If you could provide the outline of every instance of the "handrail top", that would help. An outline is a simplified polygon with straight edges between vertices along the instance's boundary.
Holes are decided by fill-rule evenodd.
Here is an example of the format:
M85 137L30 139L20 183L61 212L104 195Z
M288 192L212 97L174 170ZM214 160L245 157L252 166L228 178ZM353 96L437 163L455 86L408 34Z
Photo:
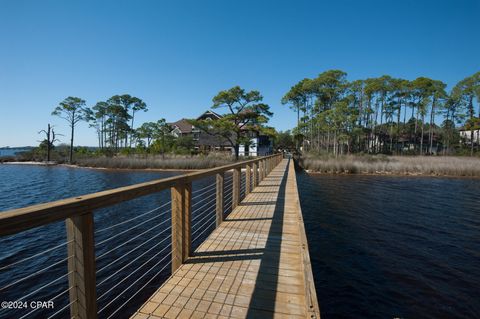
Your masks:
M77 215L94 212L95 210L154 193L167 189L174 186L192 182L201 178L224 172L230 170L244 167L249 164L256 163L262 160L271 158L282 155L280 152L275 154L209 169L204 169L194 172L180 175L112 189L78 196L45 203L38 204L16 209L0 212L0 236L12 234L32 228L73 217Z

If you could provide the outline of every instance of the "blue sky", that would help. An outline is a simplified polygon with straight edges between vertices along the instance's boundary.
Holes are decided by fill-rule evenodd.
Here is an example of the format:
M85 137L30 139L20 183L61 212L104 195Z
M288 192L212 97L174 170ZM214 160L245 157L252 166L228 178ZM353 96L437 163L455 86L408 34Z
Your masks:
M212 98L218 91L239 85L248 90L259 89L274 113L271 124L281 131L295 126L295 115L279 101L293 84L305 77L314 77L327 69L340 69L347 72L350 80L388 74L409 79L424 76L445 81L450 88L458 81L480 70L479 14L480 4L479 0L395 1L219 1L37 1L3 0L0 4L0 146L37 145L42 136L36 134L49 123L54 124L57 132L65 134L61 141L68 142L68 128L65 122L49 114L63 98L71 95L85 99L90 106L113 95L127 93L142 98L151 110L136 117L137 123L165 118L170 121L185 117L194 117L210 107ZM95 131L82 122L76 133L76 145L96 145Z

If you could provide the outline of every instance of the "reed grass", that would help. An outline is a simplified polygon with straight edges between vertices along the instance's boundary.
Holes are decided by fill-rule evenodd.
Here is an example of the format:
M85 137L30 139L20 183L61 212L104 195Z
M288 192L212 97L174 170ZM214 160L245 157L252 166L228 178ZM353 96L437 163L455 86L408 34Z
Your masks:
M337 158L324 156L316 156L308 154L299 159L300 166L309 171L321 173L342 174L384 174L407 175L423 175L446 176L475 176L480 177L480 158L476 157L431 156L384 156L380 155L376 156L360 156L354 155L342 156Z
M163 157L159 155L149 156L128 156L102 157L82 158L77 160L77 165L86 167L105 168L130 169L193 169L203 169L216 167L233 163L235 159L231 156L225 155L210 155L206 156L200 155L193 156L175 155L167 155Z

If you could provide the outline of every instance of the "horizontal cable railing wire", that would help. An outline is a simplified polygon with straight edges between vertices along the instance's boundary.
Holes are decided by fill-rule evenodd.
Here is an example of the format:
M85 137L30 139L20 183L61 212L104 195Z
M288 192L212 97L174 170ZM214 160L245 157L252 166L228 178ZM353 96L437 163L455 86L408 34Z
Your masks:
M233 198L233 194L231 193L224 198L224 203L223 212L224 218L229 215L232 211Z
M199 220L197 222L194 226L195 226L195 230L192 233L192 239L197 232L198 234L198 231L202 230L206 222L207 221L215 217L216 220L216 215L214 214L215 210L214 208L213 208L206 212L205 211L205 215Z
M200 226L196 232L192 233L192 242L194 242L201 238L202 238L202 236L206 231L210 229L213 230L212 225L213 227L216 223L216 219L214 214L213 216L210 216L210 219L208 219ZM203 229L203 231L199 233L197 232L202 229ZM195 236L193 235L198 234ZM209 226L204 226L207 225Z
M35 312L42 309L41 307L37 307L35 308L29 312L18 318L21 319L26 318L30 318L30 315ZM49 301L53 301L57 299L61 296L68 292L73 288L71 287L69 287L69 288L56 295L56 296L50 299L49 300ZM55 313L49 317L47 318L50 318L57 314ZM62 308L61 310L63 310Z
M78 300L76 299L72 301L63 307L47 318L48 319L54 318L57 315L64 311L68 308L74 303ZM67 317L69 316L65 316L63 317Z
M147 241L143 242L139 245L129 251L130 252L125 253L119 257L101 268L97 270L97 274L101 273L102 271L106 269L110 266L116 263L122 259L129 255L133 252L137 250L141 247L145 245L155 239L164 234L172 228L166 228L166 229L162 231L156 235L152 237L150 237ZM168 238L169 237L165 238L168 239ZM165 240L164 238L163 242Z
M216 199L209 202L211 203L208 204L212 204L213 202L213 205L209 206L208 205L208 209L205 209L202 213L194 217L196 218L192 218L192 229L194 229L204 220L206 216L212 212L208 210L209 209L216 208L217 204ZM199 219L198 219L199 217L203 217Z
M198 201L193 203L192 206L192 208L199 205L201 203L202 203L216 195L216 192L212 192L212 193ZM203 207L203 206L204 205L200 206Z
M99 314L102 312L110 305L135 284L147 274L155 267L165 260L166 258L170 256L172 252L170 253L165 255L164 257L141 276L120 293L118 293L116 297L111 299L103 308L99 310ZM163 252L166 248L171 248L167 246L164 249L153 256L150 259L127 276L114 286L115 287L126 279L128 278L139 270L154 258ZM111 291L113 288L111 288L111 289L98 298L98 300L99 300L104 297L107 293Z
M202 232L198 233L198 234L196 237L192 238L192 243L196 243L199 239L204 239L205 236L203 235L208 231L213 231L215 228L215 223L216 223L215 219L211 219L206 222L208 222L207 226L204 227ZM203 242L199 242L200 244Z
M246 193L246 177L244 180L242 177L241 181L240 190L240 199L243 199L245 197Z
M161 223L151 227L139 234L131 238L123 243L116 246L101 254L102 255L97 256L97 260L101 259L112 252L117 250L118 248L122 247L136 239L153 230L161 226L169 221L171 221L171 217L169 217ZM168 213L170 210L164 213L164 214ZM156 217L160 217L160 214L159 216Z
M209 184L206 186L200 189L192 191L192 195L198 194L198 193L210 188L216 185L216 183L214 182L210 184Z
M206 216L210 213L210 211L206 210L199 214L192 219L192 230L194 230L199 224L199 222L203 221Z
M166 237L166 238L153 246L135 258L107 277L101 281L97 284L97 287L100 287L111 278L127 267L129 266L137 260L138 260L143 256L158 246L164 243L170 237ZM98 299L99 300L101 299L109 292L115 287L129 277L139 269L142 267L139 267L131 273L121 281L117 283L114 287L110 288L107 292L101 295ZM170 247L168 246L167 246L154 256L154 257L165 250L166 249ZM171 227L167 228L171 230Z
M121 305L108 317L106 319L111 318L121 309L132 299L150 283L170 265L170 263L168 263L160 269L153 277L149 280L139 289L133 294ZM147 272L143 274L137 281L144 277L147 273L153 269L153 267ZM171 253L165 256L166 257L167 257L171 255ZM159 262L154 266L154 267L161 263Z
M163 215L169 212L167 210L165 213L164 211L161 215L157 215L150 218L139 223L134 226L128 228L112 236L97 243L96 246L99 246L116 238L122 235L127 232L135 229L145 224L150 221Z
M39 307L31 308L30 303L35 300L49 300L58 299L58 293L63 285L68 286L66 273L68 262L72 257L67 254L68 245L72 243L72 240L65 240L64 236L61 232L57 232L47 239L49 242L43 243L43 239L33 243L30 239L24 242L27 249L23 250L23 246L16 254L1 258L0 269L1 278L0 291L0 301L10 301L18 303L27 303L27 307L16 308L0 307L0 318L31 318L33 313L36 317L46 315L49 310ZM53 230L64 225L52 224ZM0 244L2 253L5 252L3 244ZM18 259L17 256L23 256ZM41 315L37 314L41 311Z
M0 271L5 269L10 268L15 265L22 263L33 258L38 257L52 251L65 246L72 242L73 241L68 241L61 244L55 246L51 248L45 250L39 253L33 255L14 262L7 265L3 266L0 267Z
M129 238L113 247L107 247L111 237L100 241L96 246L102 245L103 249L109 249L100 254L96 260L106 260L103 265L97 268L97 283L96 285L98 293L97 301L103 317L111 316L111 313L116 313L119 308L117 304L133 294L127 291L135 285L142 285L145 281L141 281L151 270L146 270L159 259L161 260L157 264L164 262L171 254L171 238L170 234L172 227L171 223L172 219L171 214L172 210L171 205L171 200L162 205L141 215L144 216L156 212L154 216L141 220L136 224L131 226L112 237L124 238ZM131 218L116 225L110 226L112 228L120 224L125 224L139 218ZM126 237L117 235L129 233L132 229L137 231L130 236ZM106 258L103 257L115 252L117 256ZM158 211L163 208L163 211Z
M28 298L38 292L52 285L67 277L72 273L74 273L71 271L67 273L62 275L51 281L46 284L45 284L33 291L22 297L17 299L18 302L22 301Z
M209 188L200 193L195 196L192 197L192 201L194 201L194 200L203 196L206 194L211 193L209 192L215 191L215 187L213 186L216 186L216 183L213 183L213 184L209 186Z
M140 218L146 215L150 214L159 210L162 208L167 206L171 204L171 201L169 201L164 204L158 207L146 212L129 219L118 223L114 225L98 230L95 231L96 235L98 233L100 233L113 228Z
M44 268L29 275L23 277L7 285L0 288L0 291L4 291L8 288L18 284L26 280L36 276L45 272L50 269L67 261L73 256L69 256L69 257L64 258Z

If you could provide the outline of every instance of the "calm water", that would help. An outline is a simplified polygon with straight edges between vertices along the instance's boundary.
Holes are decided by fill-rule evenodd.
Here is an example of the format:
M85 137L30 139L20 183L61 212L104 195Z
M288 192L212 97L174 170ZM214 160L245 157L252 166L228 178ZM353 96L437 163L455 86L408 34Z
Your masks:
M480 318L480 209L478 198L480 194L480 179L468 179L350 176L310 176L299 173L298 181L320 307L323 318ZM170 218L168 208L169 192L165 191L98 211L95 215L98 298L101 318L115 317L126 318L169 276ZM55 309L30 313L31 309L19 311L0 310L0 318L45 318L56 313L57 318L68 317L68 290L65 242L65 224L61 222L0 239L0 300L16 300L23 297L29 301L55 299ZM0 165L0 211L142 182L179 174L176 172L152 172L75 169L57 166L52 167ZM194 183L194 236L196 246L212 231L215 218L211 200L214 188L197 191L213 183L213 177ZM45 254L8 267L12 264L46 250L53 249ZM142 292L129 301L130 297L137 290ZM136 217L133 222L118 224ZM127 306L115 313L127 301ZM137 228L129 230L133 224Z
M332 176L299 174L298 182L318 297L323 318L480 318L480 180L475 179L363 176Z
M97 294L100 313L100 318L107 318L112 315L116 318L126 318L142 304L170 274L170 237L171 217L169 201L171 196L168 190L157 194L147 196L101 210L95 213L95 233L97 264ZM0 309L0 318L45 318L58 312L54 317L61 318L68 317L68 293L66 240L65 223L59 222L10 236L0 237L0 301L16 300L33 301L54 300L55 310L36 311L30 314L31 309L18 311ZM0 165L0 211L81 195L175 175L180 172L151 172L94 170L54 166L50 167L21 165ZM215 219L215 190L213 186L213 176L193 183L192 233L193 247L198 246L205 237L214 229ZM52 250L33 259L21 260L50 249ZM227 185L224 193L229 194L231 188ZM130 300L135 291L141 292ZM132 218L137 218L127 223L121 223ZM232 176L226 175L226 182ZM228 194L225 207L228 207Z

